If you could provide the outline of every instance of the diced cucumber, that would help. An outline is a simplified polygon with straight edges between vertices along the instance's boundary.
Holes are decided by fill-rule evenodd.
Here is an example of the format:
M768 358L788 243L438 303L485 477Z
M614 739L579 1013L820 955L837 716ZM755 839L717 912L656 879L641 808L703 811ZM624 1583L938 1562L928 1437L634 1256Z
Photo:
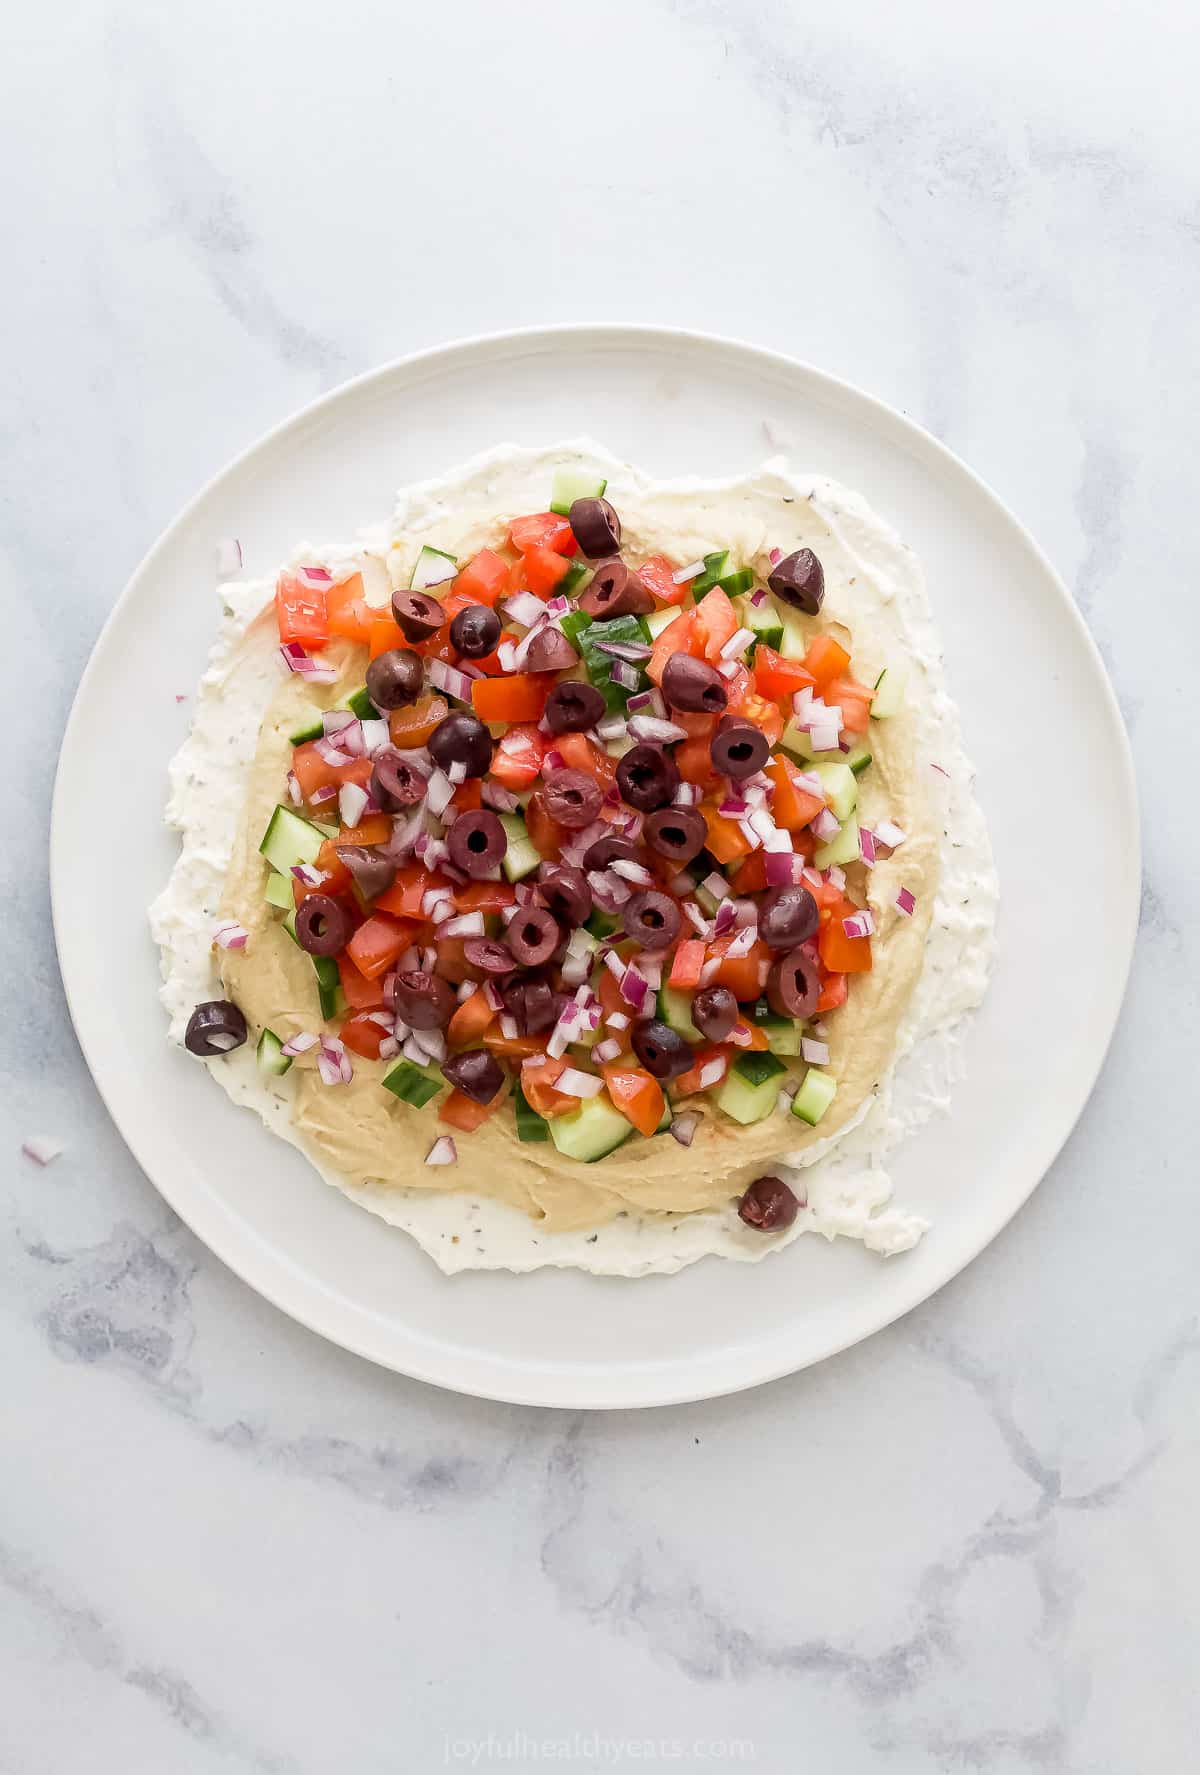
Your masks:
M782 613L782 637L778 650L782 657L791 660L802 660L806 654L809 642L800 615L793 609L789 608Z
M691 1014L692 995L664 985L659 991L657 1005L659 1018L670 1028L692 1042L699 1042L704 1039L693 1021Z
M380 713L373 703L364 685L352 693L347 699L347 705L360 720L380 719Z
M602 1095L585 1100L575 1112L553 1118L549 1125L551 1137L557 1149L563 1156L584 1162L594 1162L606 1156L622 1144L633 1133L632 1124Z
M845 822L857 807L858 801L857 779L845 760L837 762L813 762L812 772L821 782L827 803L839 822Z
M700 601L729 570L729 551L725 549L708 553L703 558L703 571L689 584L695 601Z
M723 575L716 582L731 598L747 593L753 589L755 578L753 570L749 567L741 567Z
M720 903L718 897L709 892L701 880L696 889L694 897L701 907L710 917L714 916ZM695 873L694 864L690 872Z
M582 590L585 583L590 577L593 570L586 562L573 561L555 589L555 595L570 596Z
M421 590L443 583L454 577L457 566L456 556L424 544L419 553L410 577L410 589Z
M769 1051L774 1055L794 1057L799 1055L804 1025L802 1021L780 1016L773 1011L766 1000L758 1000L752 1009L750 1019L754 1025L762 1030L767 1038Z
M829 842L816 850L813 861L817 868L825 869L835 865L844 867L860 860L861 850L858 819L852 813L842 825L839 833Z
M256 1054L258 1067L265 1075L278 1077L286 1074L292 1066L292 1057L284 1055L282 1051L283 1044L279 1037L268 1028L264 1028L257 1044Z
M387 1073L382 1081L383 1086L401 1100L418 1108L425 1106L444 1086L446 1081L439 1073L427 1068L419 1067L407 1060L401 1060Z
M560 467L554 471L551 488L550 511L563 516L569 516L570 508L577 498L603 497L607 484L606 478L596 478L594 471L579 468Z
M338 1015L341 1001L341 983L336 961L331 956L312 956L312 961L317 981L320 1012L323 1019L330 1020Z
M650 613L643 619L649 632L652 641L656 640L666 628L670 626L681 614L680 606L665 606Z
M296 864L314 863L324 841L324 835L319 828L287 807L280 805L275 808L259 847L260 851L277 872L286 876Z
M294 910L295 904L291 878L280 874L272 870L269 874L263 897L267 903L280 909Z
M903 667L893 665L884 669L877 680L870 710L871 716L875 719L893 717L900 713L905 705L907 685L907 674Z
M846 756L839 749L815 752L808 732L800 728L794 720L790 720L781 737L780 744L802 762L807 767L814 762L837 763L845 762Z
M623 928L621 920L594 907L587 920L584 928L595 937L602 940Z
M296 931L297 906L293 905L292 909L287 913L281 923L281 927L299 948L299 941Z
M674 1119L673 1111L669 1103L664 1098L664 1110L660 1122L654 1132L655 1136L668 1132Z
M645 644L649 642L649 631L641 616L627 615L606 622L594 623L581 633L578 642L590 682L604 695L609 712L624 712L631 691L612 679L612 670L615 663L614 657L600 650L600 643ZM644 671L638 670L639 685L645 685Z
M322 717L318 715L315 719L309 722L289 735L289 743L293 746L298 746L320 738L323 734L324 728Z
M832 1076L817 1069L810 1067L800 1088L792 1102L791 1113L811 1125L815 1125L825 1113L836 1096L837 1085Z
M579 648L581 635L592 626L592 618L583 610L573 610L566 616L562 618L559 625L562 631L575 647Z
M529 1104L519 1084L514 1091L514 1107L517 1138L522 1143L542 1143L550 1140L550 1131L547 1122Z
M754 633L756 644L761 644L778 651L783 635L783 626L781 614L773 599L767 598L756 606L747 595L738 602L738 613L740 624Z
M771 1053L756 1052L740 1055L716 1094L715 1102L718 1109L739 1123L749 1125L765 1118L773 1112L778 1102L780 1076L787 1070Z
M540 866L542 858L530 840L524 819L516 813L506 813L499 816L507 838L507 848L502 865L504 874L510 883L515 883L530 874Z
M872 762L872 752L864 745L860 744L853 747L850 753L845 756L845 762L852 772L857 776L861 775Z

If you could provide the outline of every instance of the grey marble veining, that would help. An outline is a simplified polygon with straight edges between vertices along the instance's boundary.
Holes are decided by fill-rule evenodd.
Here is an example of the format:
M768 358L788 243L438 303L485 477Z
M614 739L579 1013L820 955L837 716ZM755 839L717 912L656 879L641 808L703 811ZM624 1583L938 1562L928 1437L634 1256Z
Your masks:
M9 999L2 1046L5 1184L0 1224L4 1458L0 1465L0 1769L7 1775L143 1770L317 1773L540 1766L536 1740L564 1740L580 1770L634 1760L771 1770L1175 1775L1195 1762L1200 1600L1197 1261L1200 1215L1190 1113L1197 1042L1197 831L1188 790L1197 668L1195 439L1200 351L1200 206L1194 21L1179 4L1116 10L1057 0L964 10L933 0L822 11L781 0L615 0L600 17L541 7L212 4L202 8L52 1L9 20L0 112L6 159L0 588L6 619ZM875 390L932 428L997 486L1066 574L1109 665L1138 756L1147 847L1143 921L1129 998L1097 1094L1049 1179L1006 1234L955 1283L893 1330L811 1372L738 1399L638 1416L538 1414L434 1394L327 1347L251 1295L177 1224L130 1159L96 1098L65 1018L46 905L45 835L57 735L91 643L126 574L184 498L263 427L346 375L438 338L536 320L664 318L773 343ZM1086 888L1046 835L1048 916ZM44 1172L17 1151L32 1130L61 1133L69 1151ZM1054 1027L1031 1005L1030 1064Z

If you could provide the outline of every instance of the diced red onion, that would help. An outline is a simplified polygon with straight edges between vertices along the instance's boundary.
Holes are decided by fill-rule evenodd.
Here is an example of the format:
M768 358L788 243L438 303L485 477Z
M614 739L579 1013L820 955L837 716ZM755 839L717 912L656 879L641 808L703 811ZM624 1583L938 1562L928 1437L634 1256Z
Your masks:
M844 870L838 866L832 865L826 872L826 880L840 892L845 890L846 878Z
M387 1060L398 1056L401 1051L401 1043L393 1034L383 1038L379 1045L378 1056L379 1060Z
M772 566L776 566L782 558L782 551L776 547L769 550L769 561Z
M571 607L570 601L566 596L556 595L547 602L546 608L551 617L561 617L570 613Z
M740 930L750 926L756 926L758 921L758 909L754 900L747 898L732 899L729 903L733 911L736 925Z
M738 1023L729 1033L725 1039L732 1045L744 1048L749 1046L753 1040L752 1031L743 1023Z
M294 771L289 770L286 779L289 798L294 805L301 805L303 799L299 783Z
M314 1033L302 1031L292 1037L282 1045L281 1052L284 1057L292 1058L309 1051L318 1045L320 1038Z
M901 887L895 901L896 908L905 916L912 916L916 907L916 899L908 889Z
M367 756L374 756L377 752L390 745L390 733L386 719L367 719L359 723L364 752Z
M568 1066L554 1083L554 1088L565 1094L583 1099L588 1099L599 1095L603 1088L603 1081L596 1075L583 1072Z
M604 718L598 725L596 731L602 740L609 741L623 738L627 730L627 723L624 717L617 714L613 714Z
M516 669L516 644L510 640L502 641L497 649L497 660L503 673L514 673Z
M296 576L306 585L313 588L322 588L335 584L332 575L322 567L305 564L300 566L296 570Z
M540 773L545 777L555 771L560 770L566 767L565 757L559 749L552 747L544 754Z
M620 823L623 834L632 841L639 839L643 831L645 816L641 811L634 811L622 816Z
M216 569L218 580L223 581L233 578L241 571L243 564L243 554L240 542L237 538L226 538L218 542L216 552Z
M303 863L291 865L291 875L303 885L313 888L319 887L326 879L325 873L312 864Z
M403 1038L401 1051L404 1057L417 1066L425 1066L426 1060L423 1050L414 1042L411 1031L407 1037Z
M907 836L901 828L888 818L878 822L875 831L875 839L893 850L906 842Z
M669 886L670 890L675 896L682 897L690 895L695 891L697 885L694 876L686 871L682 871L672 877Z
M721 658L725 660L734 660L739 659L744 655L747 648L756 638L753 630L746 628L739 628L720 649Z
M326 737L321 737L313 742L317 755L332 768L339 768L353 761L354 755L349 749L343 748Z
M722 1080L727 1070L728 1062L726 1056L720 1056L708 1062L701 1068L698 1079L698 1089L703 1090L708 1089Z
M530 628L534 625L543 622L546 616L546 607L535 595L527 591L518 591L506 601L504 608L505 614L523 627Z
M444 661L435 658L429 662L429 680L432 685L454 699L470 704L472 700L472 679L464 672Z
M814 692L812 686L805 686L793 694L792 703L792 709L798 725L803 725L814 697Z
M688 1111L674 1117L668 1128L669 1134L683 1147L690 1147L701 1119L698 1112Z
M672 580L674 584L683 584L699 576L704 572L705 566L703 559L688 564L672 573Z
M627 662L638 663L650 657L653 650L649 644L643 643L601 641L596 644L596 650L604 653L618 660Z
M519 799L513 792L491 779L486 779L481 786L481 799L485 805L499 812L510 812L519 806Z
M730 940L726 950L726 957L730 959L737 959L749 954L757 940L757 924L745 926L737 930Z
M588 872L587 879L595 901L602 911L612 914L618 912L631 896L631 890L627 884L609 869L602 872L592 871Z
M827 1044L804 1035L801 1040L801 1054L803 1059L810 1064L820 1066L828 1064L829 1058L829 1049Z
M222 921L214 930L214 941L222 950L243 950L246 946L249 934L245 927L235 921Z
M484 996L490 1010L494 1013L498 1013L504 1010L504 1001L494 981L490 980L485 981L482 988Z
M322 715L322 724L324 735L328 737L334 736L341 730L355 724L357 718L352 711L343 709L324 711Z
M22 1142L22 1152L43 1167L51 1164L65 1149L64 1144L54 1137L47 1135L31 1135Z
M441 1136L436 1139L425 1158L424 1165L434 1167L453 1165L457 1162L457 1150L454 1138L447 1136Z
M869 937L874 932L874 921L869 911L865 910L843 918L841 922L843 931L847 938L854 939Z
M759 807L751 811L748 817L748 822L767 848L772 848L771 841L777 830L774 820L766 809Z
M669 721L643 714L634 716L628 723L628 731L637 741L669 744L684 740L688 737L686 730Z
M641 673L637 667L621 659L615 659L611 668L611 680L622 688L628 691L635 691L641 682Z
M716 668L719 674L727 679L733 679L742 668L737 660L725 659Z
M615 1030L623 1030L629 1028L630 1018L626 1013L621 1011L614 1011L607 1014L605 1021L609 1028Z
M791 885L794 879L794 855L790 852L767 850L764 856L764 867L767 883L771 887Z
M449 939L486 935L486 927L483 911L474 911L469 913L453 917L438 925L436 935L438 942Z
M810 739L815 752L837 750L838 744L839 728L814 726L809 729Z
M761 848L761 837L747 819L740 819L738 823L740 831L752 850Z
M718 957L707 959L702 968L698 985L703 987L711 984L719 971L722 964L722 958Z
M435 769L430 777L426 793L426 804L429 810L435 817L440 817L454 797L454 785L441 769Z
M943 768L940 764L931 761L930 767L944 777L949 779L950 773Z
M506 1012L500 1015L500 1028L502 1036L509 1040L518 1039L519 1033L518 1027L515 1017Z
M308 798L311 805L315 806L336 798L337 792L337 786L333 784L327 784L313 790Z
M731 891L729 884L723 875L715 871L707 876L700 884L702 888L710 897L719 902L728 897Z
M818 776L810 772L796 771L793 776L794 785L808 794L823 798L824 794L824 786Z
M353 1077L353 1066L341 1041L332 1037L322 1037L317 1056L317 1066L322 1082L328 1086L350 1083Z
M673 800L673 805L680 807L695 807L701 799L701 791L698 785L687 782L681 782L674 793Z
M631 963L625 969L620 984L620 992L622 997L635 1011L639 1011L645 1003L648 983L639 971L636 963Z
M622 1051L622 1044L618 1039L608 1038L595 1045L592 1051L594 1059L603 1065L617 1059Z
M447 1053L446 1038L442 1030L430 1030L414 1029L411 1033L411 1038L430 1061L439 1062L445 1058Z
M386 1011L382 1010L365 1013L366 1019L389 1032L394 1034L395 1016Z
M654 884L655 878L651 871L641 864L631 859L615 858L609 866L613 873L625 880L639 886L648 887Z
M730 794L725 797L718 807L719 814L723 817L733 819L740 819L746 816L749 811L748 803L741 797Z
M466 781L467 772L465 762L455 760L447 767L446 774L449 781L457 787Z
M681 904L684 914L697 932L702 937L707 938L710 933L709 923L702 910L694 901L687 899Z
M861 857L866 867L870 868L874 867L877 859L876 850L875 835L871 829L865 826L860 826L859 831Z
M827 842L834 838L840 830L840 825L836 818L828 808L823 808L811 823L814 835L823 842Z
M352 828L358 825L366 808L368 798L366 790L360 785L353 783L346 783L341 786L338 797L340 818L345 827Z

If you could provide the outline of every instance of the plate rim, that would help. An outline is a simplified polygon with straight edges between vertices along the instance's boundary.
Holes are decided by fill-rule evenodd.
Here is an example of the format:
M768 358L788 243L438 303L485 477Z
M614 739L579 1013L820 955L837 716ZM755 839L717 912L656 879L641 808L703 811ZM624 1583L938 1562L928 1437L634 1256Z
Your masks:
M290 412L223 464L179 509L138 562L100 627L72 698L56 762L49 825L49 892L58 971L74 1031L94 1086L117 1132L152 1186L197 1238L250 1289L315 1334L394 1373L454 1392L516 1405L579 1410L642 1409L723 1397L800 1372L873 1336L924 1303L977 1259L1027 1203L1076 1129L1105 1064L1118 1023L1135 952L1142 879L1141 822L1133 752L1115 691L1097 645L1069 588L1031 532L983 477L918 422L860 386L787 352L729 335L647 321L543 323L466 335L403 354L349 378ZM1075 1092L1064 1127L1037 1151L1028 1188L1004 1199L1001 1213L987 1217L951 1270L889 1301L871 1322L799 1356L782 1342L773 1360L755 1364L745 1377L725 1377L709 1385L698 1374L680 1385L681 1361L672 1359L667 1387L654 1383L661 1366L653 1362L616 1368L584 1398L559 1391L560 1364L544 1363L531 1376L524 1367L505 1358L503 1385L494 1384L495 1362L484 1373L452 1375L448 1369L491 1360L484 1353L440 1348L437 1361L423 1359L434 1346L421 1333L405 1329L411 1347L391 1354L349 1325L335 1325L337 1296L317 1277L308 1277L312 1299L290 1297L280 1278L298 1273L294 1260L275 1246L281 1274L255 1275L252 1255L264 1241L247 1228L241 1244L185 1190L186 1209L140 1156L141 1139L118 1118L94 1064L83 1016L63 963L62 910L65 888L63 786L85 703L115 625L147 577L201 504L256 457L324 411L418 365L525 344L586 347L589 342L647 346L670 344L746 357L804 380L897 430L941 469L964 478L1026 549L1063 604L1097 683L1120 763L1112 783L1130 839L1112 938L1123 950L1109 1027L1090 1079ZM632 1397L620 1388L637 1375Z

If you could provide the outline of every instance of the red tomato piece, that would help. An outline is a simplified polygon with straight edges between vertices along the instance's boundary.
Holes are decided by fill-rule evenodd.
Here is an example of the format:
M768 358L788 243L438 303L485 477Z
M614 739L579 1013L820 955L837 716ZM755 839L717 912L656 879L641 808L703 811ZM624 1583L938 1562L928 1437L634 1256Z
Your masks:
M617 761L606 752L598 748L582 732L571 732L553 737L551 743L552 748L558 750L564 759L565 767L578 770L594 778L605 791L615 784Z
M350 959L345 951L335 958L341 985L351 1011L356 1012L379 1009L383 1006L383 977L372 980L363 975Z
M776 824L792 832L802 829L821 811L825 804L823 797L809 792L800 787L797 781L797 772L781 754L775 754L766 767L766 774L773 779L775 787L770 809Z
M815 688L815 679L800 661L786 659L770 647L760 644L756 650L754 660L754 674L758 693L769 700L784 701L805 688Z
M686 990L693 990L699 986L701 974L706 957L706 943L700 939L689 939L681 943L675 952L668 981L669 987Z
M831 635L823 633L816 636L810 644L803 662L824 698L824 687L846 671L850 663L850 655Z
M283 572L277 581L275 600L278 629L281 642L294 642L306 648L321 649L330 639L325 587L308 587L297 577Z
M417 703L392 711L388 717L391 742L398 749L411 749L424 746L436 728L446 717L449 712L448 704L443 697L431 694L420 699Z
M546 809L541 793L534 793L525 810L526 824L530 840L541 856L546 859L555 859L560 855L562 844L568 840L568 831L551 818Z
M615 1064L603 1066L602 1072L610 1098L617 1109L644 1136L649 1137L654 1134L663 1116L664 1100L661 1085L647 1072L640 1068L625 1068Z
M660 606L665 607L681 603L691 582L686 581L676 584L673 577L677 565L663 555L652 555L641 563L637 570L639 578Z
M721 649L734 635L740 626L736 612L729 597L720 586L714 586L695 608L695 624L703 645L703 656L713 664L720 659Z
M861 910L846 900L835 906L822 908L818 942L821 962L829 972L845 974L870 971L872 967L871 939L867 937L854 938L846 937L841 920Z
M455 591L463 594L468 601L493 607L508 587L509 563L492 550L484 548L470 558L460 571L455 581Z
M843 974L830 973L826 975L822 985L817 1007L818 1013L824 1013L839 1008L846 1002L848 986L847 977Z
M549 598L569 570L569 562L564 555L549 547L539 546L529 550L524 557L526 586L529 591L542 598Z
M447 1040L452 1047L469 1047L477 1043L495 1020L496 1014L491 1008L483 991L478 989L457 1008L447 1028Z
M391 1033L365 1012L346 1019L342 1024L339 1032L341 1040L349 1050L365 1058L378 1059L381 1044Z
M568 557L574 556L578 546L567 518L551 512L547 512L514 519L509 527L508 538L512 546L523 556L535 548L544 547Z
M388 971L411 944L419 927L414 921L395 918L389 914L376 912L359 927L347 946L347 953L358 970L370 980Z
M371 617L368 639L369 655L372 660L384 652L399 648L407 648L409 643L389 612L376 610Z
M455 1088L438 1108L438 1120L466 1134L476 1131L494 1112L504 1100L504 1093L501 1089L489 1104L480 1104Z
M685 652L693 657L702 658L704 654L704 640L696 625L696 611L690 611L679 616L665 628L654 643L650 659L646 665L646 671L652 682L660 685L668 661L676 652Z
M502 737L494 754L491 775L501 784L511 790L520 790L528 787L539 776L549 741L533 723L510 727Z
M484 722L526 723L540 720L556 676L552 673L518 675L504 678L481 678L472 682L472 701L475 712Z

